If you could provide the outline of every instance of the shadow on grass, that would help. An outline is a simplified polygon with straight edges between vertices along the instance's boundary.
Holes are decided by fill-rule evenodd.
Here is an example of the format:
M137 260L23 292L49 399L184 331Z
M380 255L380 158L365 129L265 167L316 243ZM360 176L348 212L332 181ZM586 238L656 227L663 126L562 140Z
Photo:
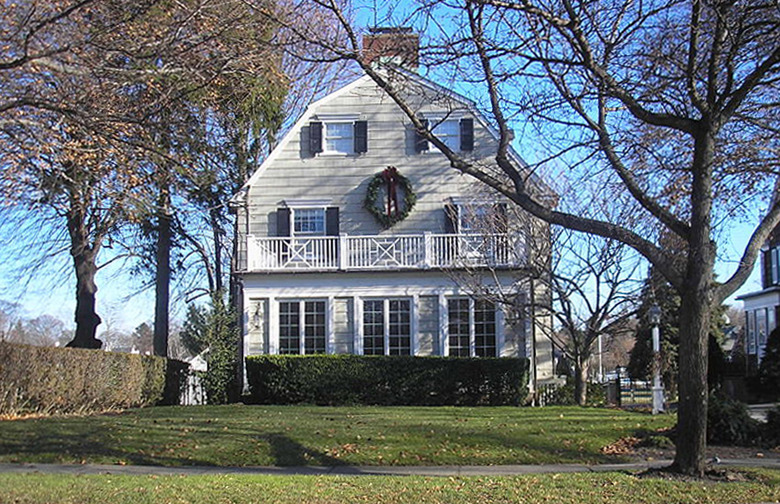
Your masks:
M300 466L313 465L328 466L345 465L345 462L321 452L311 449L297 442L282 434L276 433L271 433L258 436L257 438L268 443L271 450L271 455L277 466Z

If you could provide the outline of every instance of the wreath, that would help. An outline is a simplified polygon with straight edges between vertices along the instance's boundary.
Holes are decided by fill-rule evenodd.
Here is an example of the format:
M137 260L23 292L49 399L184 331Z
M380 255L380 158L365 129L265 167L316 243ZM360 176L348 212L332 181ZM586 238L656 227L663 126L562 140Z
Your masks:
M364 206L384 228L388 228L403 220L409 215L415 204L417 197L408 179L399 173L395 167L389 165L387 168L373 177L368 186ZM380 188L384 188L387 200L379 205ZM399 187L403 194L403 204L399 205L398 192Z

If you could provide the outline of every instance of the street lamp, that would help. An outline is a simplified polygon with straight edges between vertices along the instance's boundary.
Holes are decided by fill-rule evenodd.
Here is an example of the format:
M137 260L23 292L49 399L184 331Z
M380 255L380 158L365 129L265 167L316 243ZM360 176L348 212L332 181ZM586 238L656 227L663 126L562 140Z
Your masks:
M660 375L660 331L659 326L661 318L661 308L655 303L649 310L649 319L652 326L653 354L653 375L652 398L652 414L657 414L664 411L664 393Z

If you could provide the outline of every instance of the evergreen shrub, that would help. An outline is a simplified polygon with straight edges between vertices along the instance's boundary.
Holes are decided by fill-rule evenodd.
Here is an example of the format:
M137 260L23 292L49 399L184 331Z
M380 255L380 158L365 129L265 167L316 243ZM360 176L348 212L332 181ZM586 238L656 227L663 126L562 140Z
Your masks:
M745 404L717 394L710 394L708 406L707 423L707 444L734 446L752 446L761 440L760 422L750 417Z
M187 364L158 357L69 348L37 347L0 341L0 415L82 413L145 406L159 403L176 404L181 386L186 378Z
M520 405L526 398L529 366L527 359L511 358L473 358L382 356L328 355L295 356L291 355L260 355L246 358L246 368L252 401L267 404L285 404L304 403L326 405L362 404L371 405Z

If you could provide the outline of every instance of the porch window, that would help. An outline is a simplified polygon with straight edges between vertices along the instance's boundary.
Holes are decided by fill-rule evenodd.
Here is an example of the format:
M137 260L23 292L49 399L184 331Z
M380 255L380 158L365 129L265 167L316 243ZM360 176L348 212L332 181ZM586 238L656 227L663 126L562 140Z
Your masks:
M295 237L308 236L325 236L326 213L325 208L292 208L293 222L293 232Z
M326 353L326 302L315 300L297 300L293 301L279 301L279 354L319 354Z
M449 331L448 352L449 356L466 357L472 356L481 357L497 357L496 330L496 308L494 303L484 299L460 298L450 298L448 302L448 327Z
M379 300L363 300L363 354L368 355L411 355L411 301L407 299L383 299Z

